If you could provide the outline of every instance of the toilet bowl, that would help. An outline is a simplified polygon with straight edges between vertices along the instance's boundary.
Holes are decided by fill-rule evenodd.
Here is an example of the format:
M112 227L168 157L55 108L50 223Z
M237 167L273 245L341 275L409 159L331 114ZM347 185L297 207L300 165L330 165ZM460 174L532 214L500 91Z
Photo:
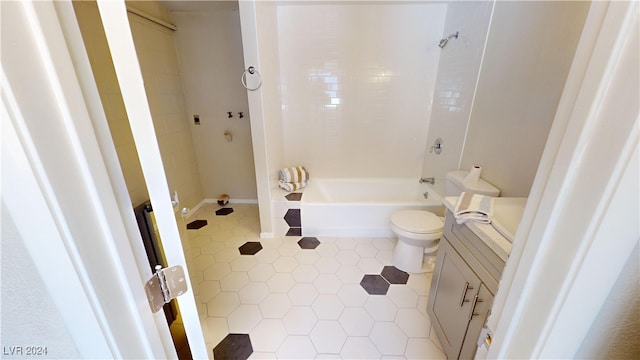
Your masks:
M444 219L431 212L424 210L401 210L392 214L390 220L391 231L399 237L393 251L393 263L395 267L409 273L421 273L433 271L435 264L435 257L444 225ZM467 171L462 170L449 172L446 177L445 188L445 196L459 196L463 191L491 196L499 196L500 190L480 178L469 180Z
M424 255L434 255L437 249L444 225L444 221L431 212L419 210L401 210L391 215L391 229L398 237L398 241L394 247L393 258L394 267L409 273L420 273L432 271L432 266L423 266Z

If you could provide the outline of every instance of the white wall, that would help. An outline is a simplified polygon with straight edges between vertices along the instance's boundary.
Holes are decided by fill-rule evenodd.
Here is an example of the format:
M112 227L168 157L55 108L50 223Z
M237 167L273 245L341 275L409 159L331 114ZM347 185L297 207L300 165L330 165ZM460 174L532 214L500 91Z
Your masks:
M629 257L634 252L639 240L638 214L638 149L638 78L638 4L627 2L593 2L568 79L521 223L487 325L493 332L493 342L487 358L574 358ZM613 118L617 126L611 126Z
M182 207L193 207L202 200L202 188L190 128L191 119L187 116L180 72L178 65L173 31L135 15L129 14L129 19L138 57L145 83L145 88L153 118L154 126L162 157L164 168L171 193L178 191ZM155 2L149 1L134 1L129 4L166 21L171 21L170 13Z
M277 5L277 48L279 59L279 89L281 97L282 135L284 164L288 166L300 164L307 166L312 176L333 177L386 177L401 176L420 177L440 50L437 45L442 33L447 5L442 3L426 4L383 2L379 3L368 2L364 4L308 3L302 5L287 3Z
M458 169L461 154L474 98L477 81L493 7L493 1L450 1L448 6L444 30L442 35L443 39L459 30L459 39L451 39L441 51L437 76L436 85L422 173L422 177L435 177L438 181L442 181L448 171ZM443 139L443 149L441 153L430 152L430 148L438 137Z
M33 346L46 347L47 351L46 356L37 356L41 358L77 358L81 357L69 332L51 296L47 291L45 285L34 264L16 227L3 202L1 214L2 245L1 274L1 308L2 318L0 330L3 349L3 358L26 358L26 346ZM56 266L52 263L52 272ZM11 347L20 347L20 350ZM12 354L16 356L7 356Z
M244 69L244 65L238 6L236 2L226 2L207 11L173 11L172 15L178 29L175 33L177 54L184 87L184 94L188 116L192 119L195 114L199 115L201 125L190 124L194 147L199 169L204 197L214 199L225 192L235 199L257 199L254 162L250 126L250 120L246 91L239 80ZM233 137L232 142L227 142L224 135L225 131L229 131ZM233 112L233 118L228 118L227 111ZM243 112L245 117L239 118L238 112Z
M640 354L640 344L637 340L640 336L640 299L638 295L640 291L640 249L637 245L630 254L626 264L621 274L577 353L575 358L604 359L608 358L631 359Z
M590 2L506 2L496 2L479 79L468 131L461 159L461 168L466 169L476 164L484 166L482 177L502 190L502 196L528 196L548 135L589 7Z
M182 87L173 40L173 33L169 30L135 15L129 14L130 21L142 72L154 122L155 130L162 156L164 167L171 192L178 191L182 207L193 207L202 200L201 184L189 128L189 120L186 113L182 91ZM133 205L137 205L149 199L130 128L96 4L92 2L73 2L74 6L92 67L100 95ZM169 12L155 2L132 1L127 3L165 21L171 21Z

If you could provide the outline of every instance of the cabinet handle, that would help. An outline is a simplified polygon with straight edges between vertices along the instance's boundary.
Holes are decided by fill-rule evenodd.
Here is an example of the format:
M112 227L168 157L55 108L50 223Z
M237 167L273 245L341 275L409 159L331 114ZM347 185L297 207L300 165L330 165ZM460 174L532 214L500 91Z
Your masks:
M474 288L467 282L465 282L465 284L462 295L460 301L460 305L458 306L462 307L464 303L464 302L468 302L471 300L465 299L467 291Z
M483 302L483 300L478 298L478 297L477 293L474 297L474 299L472 307L469 318L468 320L470 321L474 315L475 316L480 315L479 313L475 313L475 308L478 302Z

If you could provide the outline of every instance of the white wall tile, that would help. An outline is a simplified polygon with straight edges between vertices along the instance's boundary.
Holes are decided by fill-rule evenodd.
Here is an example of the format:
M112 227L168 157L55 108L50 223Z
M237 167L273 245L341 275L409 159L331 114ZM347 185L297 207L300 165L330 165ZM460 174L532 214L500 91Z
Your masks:
M185 121L185 110L181 82L178 71L172 31L131 14L129 18L152 115L165 170L171 193L177 190L183 207L193 207L203 199L188 125ZM74 6L89 55L94 74L132 203L137 205L149 199L130 129L126 113L96 5L88 2L74 2ZM133 2L132 5L165 20L170 20L170 14L158 4L154 2Z
M130 14L130 21L142 72L145 82L145 89L148 97L165 170L171 193L177 190L182 206L193 207L202 200L202 194L200 182L198 178L199 171L196 163L188 121L184 118L186 113L180 78L176 64L176 51L173 45L173 32L149 21Z
M459 31L459 39L451 39L441 51L432 112L423 165L422 177L434 177L438 180L442 181L448 171L458 169L459 164L474 97L476 85L493 6L493 1L453 1L449 3L442 39L452 34ZM443 142L443 150L440 155L429 151L437 138L441 138Z
M446 8L446 4L369 4L364 5L324 4L306 4L302 6L287 4L276 6L277 24L268 24L277 29L277 48L277 59L268 60L278 64L281 126L283 131L267 141L282 143L283 164L303 164L316 176L330 177L403 176L419 176L421 168L430 113L438 59L440 52L436 45L442 33Z

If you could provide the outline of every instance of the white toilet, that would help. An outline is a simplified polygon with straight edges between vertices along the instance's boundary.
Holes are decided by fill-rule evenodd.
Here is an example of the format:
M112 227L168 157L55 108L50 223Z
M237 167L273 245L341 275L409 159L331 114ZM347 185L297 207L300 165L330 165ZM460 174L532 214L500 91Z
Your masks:
M417 273L432 272L435 264L435 256L444 225L444 220L433 213L425 210L401 210L392 214L390 221L392 231L399 237L393 251L393 263L395 267L409 273ZM469 171L460 170L449 172L446 177L445 190L445 196L459 196L463 191L492 196L499 196L500 190L481 179L470 181L464 181ZM429 256L427 263L423 265L425 256Z

